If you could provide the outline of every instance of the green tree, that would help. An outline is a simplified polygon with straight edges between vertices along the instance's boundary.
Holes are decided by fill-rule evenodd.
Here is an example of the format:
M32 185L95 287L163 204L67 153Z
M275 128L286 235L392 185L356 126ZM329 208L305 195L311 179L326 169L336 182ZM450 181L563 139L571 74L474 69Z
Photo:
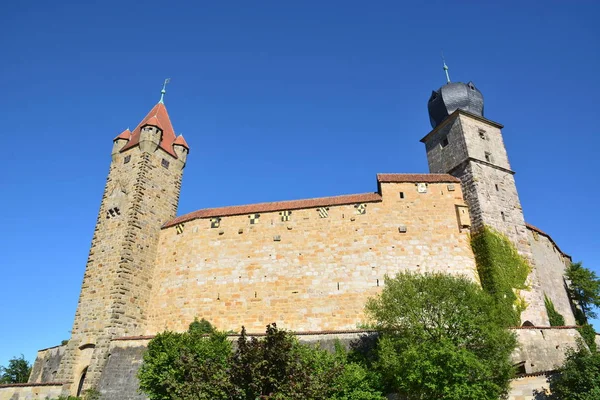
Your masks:
M232 387L229 382L227 373L228 361L232 351L231 344L226 335L211 328L207 333L205 329L198 329L198 324L192 323L188 332L178 333L166 331L157 335L149 342L148 348L143 357L143 363L138 374L140 389L152 400L166 400L171 399L188 400L215 400L231 398Z
M360 365L348 362L347 353L339 345L335 354L313 346L300 344L291 333L278 329L274 323L267 326L265 338L259 340L255 337L248 339L244 327L238 342L237 350L231 362L232 382L240 391L241 399L250 400L258 399L313 400L321 399L342 400L381 400L385 399L378 391L371 387L367 373Z
M360 365L349 361L347 353L339 346L334 354L313 346L300 344L293 334L279 329L273 324L268 326L265 338L248 338L244 327L238 342L237 350L233 354L231 345L224 334L213 330L208 333L195 321L185 333L164 332L152 339L144 356L144 362L138 374L141 389L152 400L202 400L207 399L260 400L315 400L319 399L342 400L385 400L381 393L371 386L368 372Z
M509 356L517 345L515 335L504 328L503 319L493 298L487 294L476 284L464 277L453 277L442 274L429 274L421 275L402 273L393 278L386 277L384 287L379 297L368 300L365 313L374 321L381 334L377 351L378 359L375 363L389 392L395 392L407 400L422 399L471 400L497 399L507 394L510 380L514 373Z
M568 351L564 365L550 379L550 390L552 394L551 398L558 400L595 400L600 399L600 354L596 352L590 352L586 346L579 341L577 350L572 349Z
M579 308L581 312L575 312L577 321L580 325L587 323L587 318L596 318L597 316L593 309L600 306L600 280L594 272L584 267L581 262L576 263L571 263L566 272L566 276L569 281L568 291L572 299Z
M9 360L9 363L7 367L0 366L0 383L4 384L19 383L25 383L28 381L31 370L31 364L26 360L22 354L19 358L15 357Z

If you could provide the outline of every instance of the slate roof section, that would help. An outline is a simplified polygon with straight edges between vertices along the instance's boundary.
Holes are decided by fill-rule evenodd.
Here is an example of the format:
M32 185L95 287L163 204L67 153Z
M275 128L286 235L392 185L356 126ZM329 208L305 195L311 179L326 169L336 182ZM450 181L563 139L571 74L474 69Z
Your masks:
M459 179L451 175L447 174L401 174L384 173L380 174L377 174L378 183L460 183Z
M214 208L198 210L176 218L164 224L162 228L167 228L176 225L180 223L202 218L220 217L249 214L301 209L313 208L361 203L378 202L382 201L381 195L377 193L365 193L363 194L356 194L328 197L298 200L274 202Z
M139 144L141 129L142 128L147 125L152 125L161 129L163 133L159 147L160 147L175 158L178 158L173 149L173 144L176 140L176 136L166 108L163 103L157 103L140 123L132 132L129 142L122 148L121 152L122 152L134 147Z

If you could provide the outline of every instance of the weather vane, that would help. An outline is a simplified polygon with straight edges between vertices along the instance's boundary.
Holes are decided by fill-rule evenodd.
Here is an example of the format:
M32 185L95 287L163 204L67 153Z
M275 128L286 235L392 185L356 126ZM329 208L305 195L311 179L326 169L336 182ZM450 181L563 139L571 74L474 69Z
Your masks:
M443 52L442 50L441 55L443 63L443 68L445 72L447 81L447 83L451 83L448 70L449 69L445 62L445 58L444 57Z
M161 96L159 102L164 104L164 96L166 92L166 85L170 82L170 78L166 78L163 84L163 86L161 92Z

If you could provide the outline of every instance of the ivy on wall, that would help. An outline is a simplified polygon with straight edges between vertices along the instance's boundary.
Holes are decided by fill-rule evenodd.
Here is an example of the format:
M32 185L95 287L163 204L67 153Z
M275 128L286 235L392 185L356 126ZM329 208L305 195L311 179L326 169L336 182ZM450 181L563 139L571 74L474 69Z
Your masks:
M486 227L471 237L471 245L474 253L479 275L483 289L491 295L496 301L500 320L507 326L520 326L520 313L527 308L527 304L519 294L520 290L528 289L525 282L531 270L530 266L526 259L519 254L514 246L507 237L489 227Z
M555 308L553 303L551 299L544 294L544 299L545 307L549 318L550 326L565 326L565 321L563 315L558 312Z

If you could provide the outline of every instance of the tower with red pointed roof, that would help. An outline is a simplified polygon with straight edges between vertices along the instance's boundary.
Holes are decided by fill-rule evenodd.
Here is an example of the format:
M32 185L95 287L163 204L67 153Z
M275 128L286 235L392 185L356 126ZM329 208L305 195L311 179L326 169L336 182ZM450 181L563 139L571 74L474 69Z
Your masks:
M126 129L113 140L112 159L88 258L71 337L67 346L56 378L65 383L64 391L78 396L86 388L94 387L108 358L110 340L117 336L142 334L147 320L147 306L152 286L151 280L161 226L176 216L183 170L190 149L182 135L176 136L164 103L165 85L160 100L132 131Z

